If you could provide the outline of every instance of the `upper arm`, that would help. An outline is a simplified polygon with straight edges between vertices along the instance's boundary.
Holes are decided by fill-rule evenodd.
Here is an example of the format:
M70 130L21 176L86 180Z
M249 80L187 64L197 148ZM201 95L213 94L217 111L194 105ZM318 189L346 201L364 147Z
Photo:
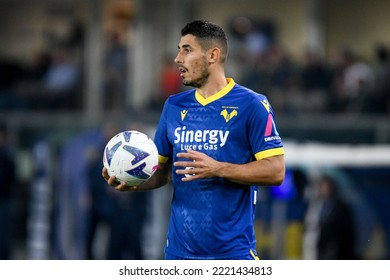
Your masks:
M250 105L250 112L248 116L248 136L249 140L253 153L257 160L280 155L284 154L284 150L282 140L278 132L272 108L265 96L258 95Z

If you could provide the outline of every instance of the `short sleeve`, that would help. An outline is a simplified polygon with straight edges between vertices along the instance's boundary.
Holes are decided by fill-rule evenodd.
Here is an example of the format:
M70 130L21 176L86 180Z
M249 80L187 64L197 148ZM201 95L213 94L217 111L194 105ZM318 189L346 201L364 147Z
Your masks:
M274 113L270 104L265 96L259 94L259 95L255 97L255 101L251 103L250 108L251 113L249 116L248 125L249 139L255 158L258 160L269 157L279 155L284 155L284 150L282 140L278 132L276 123Z

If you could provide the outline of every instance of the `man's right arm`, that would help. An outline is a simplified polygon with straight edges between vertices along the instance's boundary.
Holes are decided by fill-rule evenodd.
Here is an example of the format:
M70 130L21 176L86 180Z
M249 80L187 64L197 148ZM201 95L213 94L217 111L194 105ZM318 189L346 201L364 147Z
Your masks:
M166 185L169 181L171 169L171 164L159 163L156 171L147 181L143 183L138 186L128 186L124 183L117 183L115 176L109 176L106 168L104 166L102 170L102 175L109 185L120 191L146 191L158 188Z

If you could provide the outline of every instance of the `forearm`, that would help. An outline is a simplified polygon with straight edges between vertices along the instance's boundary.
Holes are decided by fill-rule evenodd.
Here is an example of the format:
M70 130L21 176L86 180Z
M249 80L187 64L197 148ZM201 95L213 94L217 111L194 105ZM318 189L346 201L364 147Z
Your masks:
M285 165L283 156L278 156L274 157L259 160L245 164L234 164L222 162L221 161L220 166L216 172L217 176L228 180L242 184L249 185L270 186L274 186L279 185L283 182L285 173Z
M116 180L115 176L109 176L108 173L107 168L103 167L102 171L102 175L109 185L120 191L146 191L154 189L161 187L165 185L169 182L170 175L171 165L167 164L163 164L159 163L158 167L155 173L151 176L149 180L137 186L128 186L125 182L121 182L121 183Z
M156 171L152 176L150 179L138 186L132 188L131 190L134 191L145 191L154 189L159 188L166 185L169 181L169 176L171 168L172 167L168 164L163 164L159 163L158 169Z
M188 150L187 152L177 153L178 158L183 158L189 160L179 160L174 163L176 173L178 174L185 175L180 179L185 182L200 179L218 177L242 184L248 185L271 186L279 185L283 182L285 174L285 166L284 155L274 156L244 164L236 164L217 161L205 154L198 151Z
M133 190L145 191L159 188L168 184L169 180L169 173L171 169L170 165L166 164L159 163L158 169L156 171L150 178L150 179L138 186Z

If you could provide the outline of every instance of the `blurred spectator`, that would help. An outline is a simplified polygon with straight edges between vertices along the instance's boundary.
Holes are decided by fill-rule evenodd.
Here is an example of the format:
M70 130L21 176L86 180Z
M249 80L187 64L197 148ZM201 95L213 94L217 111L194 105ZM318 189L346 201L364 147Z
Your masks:
M4 78L7 82L8 87L7 88L12 95L11 103L6 107L11 109L18 108L27 109L32 107L35 108L42 108L42 82L51 64L51 56L49 52L44 49L39 49L33 53L33 56L30 64L24 65L22 67L14 63L13 68L5 67L6 68L1 67L1 72L0 76ZM16 67L17 71L14 71Z
M364 101L372 95L375 84L375 76L372 68L362 60L351 50L347 48L340 48L335 51L333 58L335 69L334 75L335 89L335 96L333 96L333 104L343 112L361 112Z
M304 61L301 73L302 82L302 86L304 90L328 90L330 86L330 75L329 70L325 64L321 59L318 54L312 51L307 50L304 57Z
M264 57L273 40L273 23L271 22L255 19L245 16L237 16L231 20L230 24L231 42L229 46L232 59L231 58L232 63L229 68L230 75L235 77L235 80L239 81L259 92L264 92L267 88L268 75L266 77L267 66L265 65Z
M34 81L41 81L45 77L44 76L49 69L51 64L51 56L49 52L45 50L39 50L34 53L32 64L29 70L29 76L28 78Z
M287 220L286 225L285 252L287 259L302 259L302 241L304 220L308 202L305 196L305 192L307 187L307 177L305 173L301 168L295 168L286 172L287 181L286 178L283 184L291 184L291 198L287 202L287 209L286 216Z
M304 247L304 259L340 260L351 259L356 259L355 250L355 242L356 238L354 228L354 223L351 209L347 202L343 200L339 192L339 187L333 178L323 174L315 183L314 195L310 201L305 220Z
M126 259L141 260L145 258L143 250L143 245L144 227L148 216L150 192L121 192L114 190L112 193L114 202L114 206L112 215L110 219L110 235L108 245L107 259L113 260L122 259ZM129 123L125 126L127 130L132 130L145 131L145 126L141 123ZM112 192L112 187L110 187L106 184L105 188L109 187Z
M7 140L8 139L7 128L4 124L0 124L0 195L0 259L4 260L6 259L10 259L11 255L11 246L12 242L11 233L12 220L11 213L11 208L13 199L13 194L15 190L16 184L16 173L15 160L13 155L8 145Z
M114 212L110 219L110 236L108 246L108 253L107 258L113 260L124 259L143 260L144 256L142 248L142 243L143 231L146 219L148 206L148 192L142 192L126 193L115 191L114 196Z
M114 33L109 35L107 45L108 43L108 47L106 51L104 64L105 76L105 84L104 99L105 109L116 110L125 109L124 105L126 104L126 82L128 77L127 68L128 70L127 49L126 44L122 42L120 36Z
M268 47L271 41L270 34L266 34L263 29L270 23L264 23L250 18L245 16L238 16L231 21L232 42L233 50L236 52L245 52L249 55L250 59L256 59L264 54Z
M72 109L76 108L76 103L79 87L81 81L80 76L80 70L78 65L72 58L67 49L59 47L49 52L42 50L38 51L34 55L32 64L28 67L26 75L19 79L17 90L19 96L25 100L29 109L42 110Z
M103 125L102 132L101 142L90 155L92 155L87 166L87 174L88 186L91 198L89 234L87 240L87 259L109 259L113 260L126 259L144 259L142 244L143 231L147 213L148 193L144 192L129 193L120 192L107 185L101 176L102 162L102 153L107 142L119 131L117 125L110 123ZM98 230L104 228L108 229L108 236L107 240L99 239ZM98 246L103 247L103 253L99 256L96 251ZM139 129L138 126L131 126L130 129Z
M5 59L0 59L0 109L20 109L25 107L26 103L23 98L20 97L15 89L17 82L25 75L24 70L19 64L12 60L4 58Z
M276 43L273 43L266 51L260 61L258 61L258 69L261 69L257 78L260 78L259 85L261 89L260 92L268 92L269 98L272 103L275 110L285 113L296 113L301 112L303 107L306 103L303 99L304 95L299 86L299 73L297 65L294 60L294 58L282 47Z
M385 45L378 45L375 50L375 55L378 65L375 73L376 75L376 84L375 91L373 96L367 98L365 102L366 107L363 108L365 113L372 113L377 114L390 112L390 48Z
M271 76L271 84L272 88L283 89L289 89L293 84L295 76L296 69L294 66L293 59L281 46L274 44L268 49L267 54L269 64Z
M77 92L77 87L79 80L79 70L77 65L71 58L69 53L64 49L59 48L53 52L50 64L42 79L42 94L39 101L45 109L59 109L66 108L68 109L75 105L73 102L75 99Z
M330 71L326 65L317 54L312 51L307 50L304 57L304 61L300 75L301 82L301 86L305 93L305 103L307 107L304 111L315 112L324 112L328 109L327 107L329 96L328 94L330 89L331 81L331 76Z
M87 177L87 184L90 195L90 213L89 224L87 236L86 255L86 259L102 259L107 258L107 250L105 244L107 244L107 240L99 240L99 231L105 228L109 228L110 220L113 216L114 204L112 192L101 178L100 179L102 164L102 159L101 155L104 148L105 142L104 140L109 140L104 137L101 145L97 146L95 150L91 151L90 158L86 167ZM103 252L100 256L96 248L98 244L103 248Z
M71 21L70 26L70 31L68 36L65 40L64 44L68 49L72 50L83 49L84 45L85 37L85 31L84 24L81 18L77 17L73 17Z

